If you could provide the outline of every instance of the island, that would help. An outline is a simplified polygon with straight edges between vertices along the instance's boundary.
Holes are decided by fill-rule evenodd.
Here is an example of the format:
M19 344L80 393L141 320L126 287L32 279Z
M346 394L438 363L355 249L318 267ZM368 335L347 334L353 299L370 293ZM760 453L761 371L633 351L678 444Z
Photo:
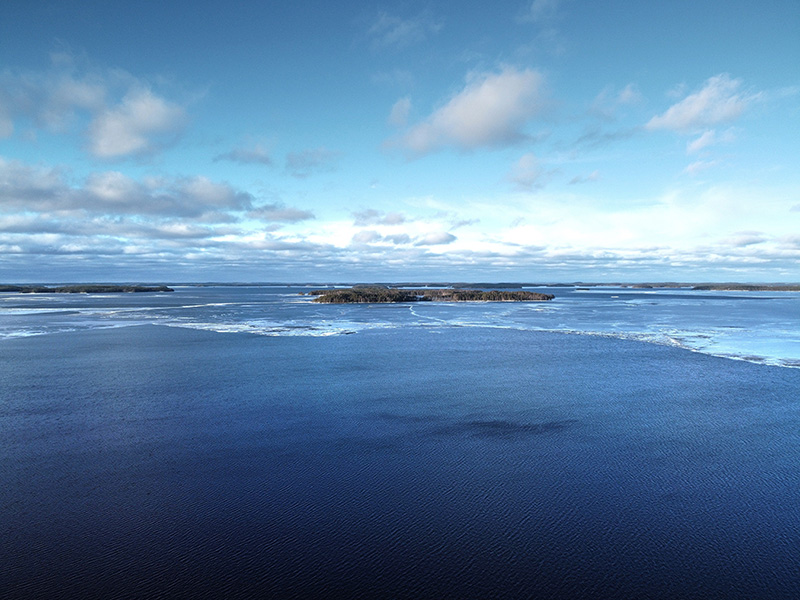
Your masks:
M315 296L314 302L325 303L397 303L431 301L456 302L533 302L548 301L553 299L554 295L525 291L510 291L494 290L486 291L474 289L406 289L371 287L353 287L355 288L315 290L308 292L308 295Z
M173 292L174 290L164 285L154 286L126 285L105 285L86 284L82 285L70 285L50 287L46 286L22 285L0 285L0 292L13 293L79 293L94 294L117 293L148 293Z

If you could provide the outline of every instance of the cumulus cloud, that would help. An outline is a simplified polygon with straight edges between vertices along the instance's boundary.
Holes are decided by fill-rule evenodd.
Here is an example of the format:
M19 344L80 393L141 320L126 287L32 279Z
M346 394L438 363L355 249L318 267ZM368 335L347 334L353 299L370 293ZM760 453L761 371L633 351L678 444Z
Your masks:
M441 24L428 13L423 13L413 18L403 18L382 11L367 31L375 47L402 47L423 41L431 34L437 33L441 28Z
M104 70L94 69L66 54L54 54L50 68L40 71L6 71L0 74L0 137L7 137L13 134L17 120L32 125L34 129L43 128L52 133L67 133L88 121L90 125L83 131L87 140L86 149L95 157L105 159L119 159L153 153L174 139L187 123L185 107L158 94L149 83L120 70Z
M315 172L333 170L341 153L321 147L314 149L310 149L288 154L286 158L286 169L292 176L302 179L310 177Z
M398 225L404 223L406 219L403 214L395 212L389 214L373 209L368 209L353 213L354 221L354 225L358 226L381 225Z
M158 149L165 136L173 136L182 128L185 117L185 113L183 108L156 95L148 89L130 91L118 105L108 108L99 114L90 124L88 133L90 152L98 158L113 159L125 156L149 154Z
M271 165L273 162L269 153L262 145L258 144L252 147L238 147L228 152L216 155L213 160L214 162L225 161L229 161L244 164L252 164Z
M726 74L720 74L707 80L701 89L673 105L662 114L655 116L645 125L646 129L653 130L663 129L681 132L689 132L709 128L719 124L733 121L739 117L752 102L758 98L760 94L748 94L741 91L742 79L732 79Z
M543 76L537 71L530 69L520 70L508 67L497 73L485 73L472 76L465 87L426 119L411 128L399 141L399 145L415 155L421 155L449 146L462 150L470 150L482 147L498 147L520 142L528 137L524 130L529 121L543 110L545 103L543 88Z

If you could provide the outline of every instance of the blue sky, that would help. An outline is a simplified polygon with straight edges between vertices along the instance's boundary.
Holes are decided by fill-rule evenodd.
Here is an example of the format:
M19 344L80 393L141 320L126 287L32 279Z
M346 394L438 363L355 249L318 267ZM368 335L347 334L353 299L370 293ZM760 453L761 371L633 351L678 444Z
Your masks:
M800 4L795 0L642 2L559 0L369 3L327 2L51 2L7 0L0 9L0 281L800 281Z

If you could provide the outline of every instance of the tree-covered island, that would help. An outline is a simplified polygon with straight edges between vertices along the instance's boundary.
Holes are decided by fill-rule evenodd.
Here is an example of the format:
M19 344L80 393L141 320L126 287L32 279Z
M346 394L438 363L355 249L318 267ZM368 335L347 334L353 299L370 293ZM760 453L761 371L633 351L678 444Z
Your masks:
M356 288L313 290L307 294L316 297L313 302L328 303L397 303L431 301L460 302L527 302L548 301L554 299L553 295L524 291L510 291L494 290L486 291L471 289L405 289L374 287L354 287Z
M173 292L174 290L164 285L154 286L99 284L81 284L79 285L71 285L50 287L46 286L24 285L0 285L0 292L13 293L82 293L91 294L114 293L142 293Z

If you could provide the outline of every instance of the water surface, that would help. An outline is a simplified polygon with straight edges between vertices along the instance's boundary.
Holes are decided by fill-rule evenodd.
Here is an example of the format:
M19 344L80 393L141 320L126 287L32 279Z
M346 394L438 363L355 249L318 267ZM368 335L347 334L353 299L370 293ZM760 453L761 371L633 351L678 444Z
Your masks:
M702 333L718 349L728 330L788 328L792 298L778 295L662 297L609 289L545 304L366 306L315 305L287 289L187 288L162 296L4 298L0 347L0 528L0 590L4 597L188 597L627 598L797 598L800 593L800 370L764 363L793 361L782 341L751 360L738 345L731 361L680 341Z

